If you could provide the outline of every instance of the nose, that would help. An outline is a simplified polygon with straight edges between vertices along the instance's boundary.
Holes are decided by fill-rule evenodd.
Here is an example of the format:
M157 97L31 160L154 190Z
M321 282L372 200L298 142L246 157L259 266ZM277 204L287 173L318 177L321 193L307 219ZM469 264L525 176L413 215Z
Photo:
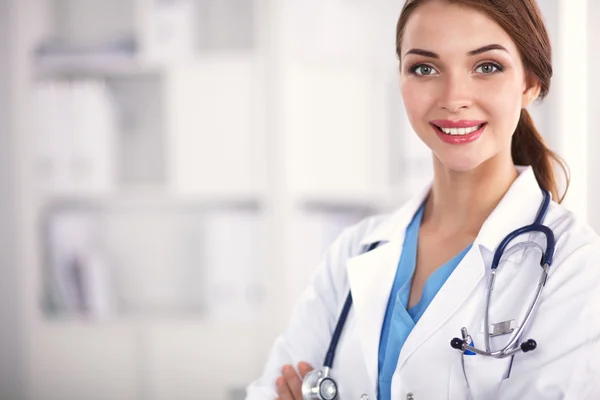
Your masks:
M439 107L451 113L457 113L462 109L466 109L472 106L473 96L468 77L447 75L443 78L441 83L442 85L439 101Z

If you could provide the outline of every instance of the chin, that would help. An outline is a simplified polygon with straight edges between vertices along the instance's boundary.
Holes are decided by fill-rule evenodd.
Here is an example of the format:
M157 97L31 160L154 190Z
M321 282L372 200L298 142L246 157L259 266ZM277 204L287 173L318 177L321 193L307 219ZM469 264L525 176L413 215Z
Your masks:
M442 166L451 171L462 172L468 172L474 170L482 164L485 160L480 157L455 157L457 156L449 157L441 157L437 157L440 162Z

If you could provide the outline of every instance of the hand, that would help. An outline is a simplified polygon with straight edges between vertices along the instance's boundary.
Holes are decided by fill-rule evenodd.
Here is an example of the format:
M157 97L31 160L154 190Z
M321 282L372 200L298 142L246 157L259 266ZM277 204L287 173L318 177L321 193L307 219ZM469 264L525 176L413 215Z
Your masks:
M301 389L302 383L302 379L314 368L305 362L300 362L298 365L299 376L298 374L292 365L284 365L282 368L282 376L278 377L276 381L276 386L278 394L277 400L302 400L302 393Z

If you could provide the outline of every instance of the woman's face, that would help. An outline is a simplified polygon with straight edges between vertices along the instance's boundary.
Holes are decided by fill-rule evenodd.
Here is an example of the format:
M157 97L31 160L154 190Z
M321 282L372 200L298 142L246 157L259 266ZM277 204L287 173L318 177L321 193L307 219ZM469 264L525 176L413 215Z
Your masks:
M480 11L463 5L434 0L425 3L414 10L407 23L401 45L401 80L402 94L410 123L419 136L446 168L457 171L469 171L495 156L505 157L509 162L511 140L519 119L521 109L530 104L539 94L538 84L528 89L522 62L515 44L507 33L492 19Z

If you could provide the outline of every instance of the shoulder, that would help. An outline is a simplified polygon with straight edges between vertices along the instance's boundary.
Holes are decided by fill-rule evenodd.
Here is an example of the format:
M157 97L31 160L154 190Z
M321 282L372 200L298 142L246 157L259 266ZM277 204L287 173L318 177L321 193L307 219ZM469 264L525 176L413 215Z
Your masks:
M364 242L364 240L386 224L390 222L393 214L375 214L364 218L358 222L344 229L332 245L330 250L335 252L337 256L340 256L344 258L350 258L358 255L367 250L369 246Z
M556 248L555 253L555 260L564 259L577 252L585 251L596 252L600 252L600 236L592 229L590 225L571 211L565 206L553 202L543 223L551 229L555 237Z
M594 297L594 293L599 293L600 281L600 236L581 218L564 206L553 202L544 223L551 229L555 237L555 251L553 261L549 273L552 278L548 281L547 288L550 292L555 291L564 293L566 291L573 296L577 293Z
M330 274L330 278L337 282L345 282L346 270L346 264L348 260L361 254L367 251L372 243L368 240L375 235L379 230L383 229L392 222L393 214L375 214L364 218L356 223L347 227L341 232L333 243L329 247L323 258L323 262L325 269ZM342 280L341 276L345 277Z

